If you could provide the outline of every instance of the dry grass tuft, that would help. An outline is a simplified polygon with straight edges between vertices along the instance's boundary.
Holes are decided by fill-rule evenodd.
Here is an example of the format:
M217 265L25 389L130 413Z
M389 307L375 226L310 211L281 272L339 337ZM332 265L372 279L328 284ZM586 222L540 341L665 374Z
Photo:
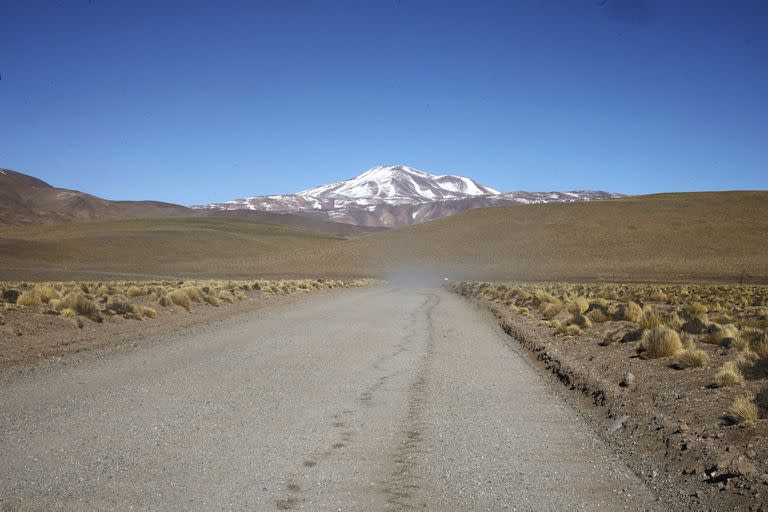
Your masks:
M710 361L710 357L705 351L698 349L687 349L680 353L677 359L677 363L680 367L688 369L689 368L700 368L706 366Z
M171 291L166 297L174 304L182 307L188 311L191 311L191 300L188 294L184 290L180 289Z
M555 300L550 302L542 302L539 308L543 316L548 319L551 319L558 315L563 309L563 304L559 301Z
M739 385L744 382L744 376L736 363L732 361L726 361L715 375L715 384L719 387L725 387Z
M662 326L663 322L661 316L657 312L650 308L647 308L643 313L643 317L640 323L640 326L645 329L653 329Z
M35 290L32 290L21 293L16 300L16 304L20 306L37 306L43 304L39 293Z
M723 340L728 339L736 340L739 336L739 331L734 325L730 324L722 325L714 323L707 328L707 334L702 341L712 344L720 344Z
M59 299L60 295L57 290L52 287L48 285L40 285L35 287L35 291L39 294L40 299L42 303L50 303L51 300Z
M624 320L635 323L639 324L643 321L644 315L642 308L638 304L633 301L629 301L625 307L623 312L623 316Z
M572 324L568 325L565 329L566 334L570 336L577 336L583 333L581 329L578 325Z
M606 322L610 319L603 310L599 308L595 308L586 315L589 320L596 323L602 323Z
M589 307L589 302L585 297L579 296L572 301L568 306L568 310L571 314L576 315L582 315L586 312Z
M726 417L731 423L748 427L754 426L758 420L758 409L752 397L742 397L735 400L726 415Z
M674 356L682 351L682 344L679 336L677 332L663 325L644 331L639 347L643 357L653 359L657 358Z

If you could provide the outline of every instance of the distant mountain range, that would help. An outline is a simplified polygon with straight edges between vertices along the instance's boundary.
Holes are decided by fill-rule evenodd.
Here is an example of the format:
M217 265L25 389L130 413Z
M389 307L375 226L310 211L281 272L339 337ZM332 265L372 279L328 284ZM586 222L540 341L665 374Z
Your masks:
M155 201L112 201L79 191L55 187L37 178L8 169L0 168L0 225L25 225L89 220L118 220L147 218L224 217L245 219L263 223L293 227L336 236L347 237L384 229L332 222L300 215L262 211L241 210L237 211L197 210L180 205Z
M223 211L247 210L296 214L315 217L330 221L366 226L389 227L398 227L432 220L475 208L516 204L530 204L587 201L623 197L619 194L601 191L585 190L562 192L516 192L502 193L466 177L450 175L435 175L402 165L375 167L352 179L309 189L293 194L248 197L227 202L202 205L193 207L199 209Z

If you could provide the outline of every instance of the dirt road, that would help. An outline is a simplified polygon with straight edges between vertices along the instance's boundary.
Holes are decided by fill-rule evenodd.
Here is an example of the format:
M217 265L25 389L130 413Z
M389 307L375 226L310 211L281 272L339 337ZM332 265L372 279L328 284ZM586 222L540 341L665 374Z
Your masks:
M123 353L111 353L75 367L64 366L17 377L0 389L0 501L5 508L52 510L404 510L641 510L661 508L649 490L593 435L590 427L559 398L486 315L456 296L439 289L370 288L308 297L291 306L278 306L243 315L171 339Z

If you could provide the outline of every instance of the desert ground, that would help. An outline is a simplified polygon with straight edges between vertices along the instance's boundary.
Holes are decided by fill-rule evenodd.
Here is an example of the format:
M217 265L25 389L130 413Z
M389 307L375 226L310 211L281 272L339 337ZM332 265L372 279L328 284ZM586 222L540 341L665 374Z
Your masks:
M529 205L481 209L406 228L373 232L246 215L190 215L183 210L161 217L7 223L0 227L0 401L4 409L0 443L6 468L0 477L2 507L14 510L202 509L483 510L760 510L768 495L765 436L764 371L768 269L768 192L649 195L585 203Z
M492 510L527 509L665 509L664 502L599 439L575 410L562 402L484 313L446 290L377 287L307 296L290 307L279 305L237 315L218 324L170 334L159 343L97 357L85 357L73 366L52 367L18 377L3 385L2 442L5 468L0 479L4 506L25 509L115 509L129 503L140 509L278 509L333 510L472 509Z

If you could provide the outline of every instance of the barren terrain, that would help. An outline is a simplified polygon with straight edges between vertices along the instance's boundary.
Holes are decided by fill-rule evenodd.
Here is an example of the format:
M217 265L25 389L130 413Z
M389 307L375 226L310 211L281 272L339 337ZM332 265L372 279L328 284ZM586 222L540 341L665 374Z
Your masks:
M130 504L139 509L376 510L428 509L537 510L666 510L684 507L688 496L661 492L632 472L606 445L577 411L564 403L485 314L444 289L371 288L305 296L288 306L277 304L212 324L161 335L163 343L141 344L132 350L94 353L22 374L10 373L0 391L0 441L4 464L0 485L3 507L31 510L110 510Z
M606 424L619 420L622 426L611 442L633 466L635 470L663 484L687 489L699 508L756 510L765 502L768 491L768 445L765 441L768 425L768 371L768 288L761 286L714 286L698 285L656 286L488 283L462 283L453 289L491 309L512 341L527 349L546 371L551 371L566 387L586 397L581 406Z
M447 276L455 279L624 281L680 282L684 281L767 282L768 274L768 191L668 194L579 203L511 206L480 209L419 225L344 239L306 230L273 225L244 218L186 218L101 221L0 228L0 279L49 279L119 277L205 277L250 279L256 276L283 278L312 276L333 278L388 277L405 270Z

